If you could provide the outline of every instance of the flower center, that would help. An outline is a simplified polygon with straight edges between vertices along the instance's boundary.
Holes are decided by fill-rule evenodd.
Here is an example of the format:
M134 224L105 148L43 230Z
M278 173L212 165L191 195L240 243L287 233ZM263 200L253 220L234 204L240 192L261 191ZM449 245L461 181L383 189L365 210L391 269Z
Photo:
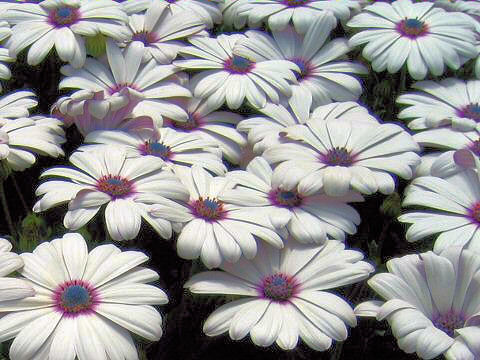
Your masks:
M297 80L299 80L303 79L309 75L311 70L311 66L310 65L306 60L299 58L294 58L289 60L293 62L300 68L300 73L295 73Z
M295 293L298 286L295 280L291 277L282 273L277 273L264 278L260 290L262 296L276 302L284 302L289 300Z
M331 166L345 166L347 167L352 165L354 161L352 156L349 151L344 148L337 147L329 150L326 154L322 154L321 158L322 162Z
M441 330L451 337L455 336L454 335L454 330L463 327L466 320L462 313L457 313L451 310L446 313L436 316L433 321L434 326Z
M66 315L75 316L88 313L92 311L98 303L98 297L95 290L86 282L82 280L74 280L66 282L58 287L54 292L54 299L57 310L60 311Z
M228 72L233 73L242 74L250 72L254 67L255 65L253 62L246 58L239 56L235 55L231 58L230 58L224 62L224 67Z
M62 27L74 24L79 20L80 16L77 8L69 7L61 7L54 10L50 11L49 16L49 23L57 27Z
M117 175L105 175L97 181L96 188L100 191L105 193L111 196L115 199L118 198L122 198L128 195L133 192L133 183L130 181Z
M141 144L139 148L140 151L142 155L150 155L162 158L163 160L167 160L171 157L172 153L170 150L170 147L158 142L149 141L145 141L145 143Z
M151 44L151 43L155 43L156 37L155 39L155 34L150 32L144 31L136 33L132 36L132 41L139 41L143 43L143 44L147 46Z
M291 208L300 206L302 202L302 197L295 190L285 191L287 190L276 189L269 192L269 199L272 204L276 206L285 207Z
M428 32L428 26L422 21L417 19L407 18L397 24L396 28L399 33L406 37L414 39L418 37L426 35Z
M221 219L225 218L226 212L223 208L223 202L220 201L214 198L212 199L208 197L204 200L201 196L199 199L195 201L190 205L193 215L208 221L212 221Z
M480 140L475 140L469 145L468 149L474 153L476 155L480 157Z
M188 120L184 122L171 120L166 121L166 123L169 123L173 128L182 130L187 131L189 131L197 128L201 125L197 116L193 114L189 114L189 116Z
M480 225L480 201L477 202L472 205L472 206L468 211L468 216L473 220L479 225Z
M309 3L311 1L309 0L280 0L282 3L290 7L296 7L303 6Z
M469 104L457 112L460 117L468 118L473 120L477 122L480 122L480 105L477 103L473 104Z

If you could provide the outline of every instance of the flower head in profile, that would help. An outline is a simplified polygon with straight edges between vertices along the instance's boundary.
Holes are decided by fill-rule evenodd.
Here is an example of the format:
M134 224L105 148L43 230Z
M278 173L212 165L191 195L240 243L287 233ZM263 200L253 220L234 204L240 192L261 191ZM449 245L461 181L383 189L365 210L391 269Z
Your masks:
M470 80L466 81L455 78L447 78L438 82L432 81L423 81L415 83L411 86L419 91L398 96L397 103L408 106L401 110L398 116L401 119L409 120L408 127L414 130L425 130L423 137L428 136L431 130L437 128L444 128L451 129L455 131L465 131L480 130L480 80ZM435 136L433 132L431 137Z
M73 94L69 97L62 97L55 103L51 110L53 115L62 120L65 125L69 126L74 123L81 134L85 136L91 132L98 130L118 129L129 130L136 130L148 128L153 129L153 120L149 117L145 116L134 118L127 118L137 104L145 98L144 95L130 88L124 88L106 99L103 90L95 93L88 91L79 91Z
M243 51L241 56L235 52L235 45L246 38L244 34L221 35L213 38L196 36L189 39L192 46L181 48L180 53L188 59L174 61L175 65L183 69L196 70L205 70L193 76L191 83L195 97L208 98L208 102L214 106L220 107L225 101L230 109L238 109L243 103L245 99L256 108L261 108L267 104L267 96L270 102L279 103L280 99L279 92L287 97L291 96L291 83L297 82L293 70L299 71L298 66L290 61L270 59L266 60L253 52Z
M438 255L431 252L406 256L387 261L388 273L377 274L367 282L385 301L368 301L357 306L354 312L359 316L372 316L380 320L387 320L398 343L399 348L408 353L416 353L421 359L432 359L443 354L446 359L477 359L480 355L480 350L478 346L480 306L478 299L480 295L480 264L477 253L457 247L451 247Z
M329 238L345 241L345 233L352 234L356 233L356 227L360 222L360 216L347 202L361 201L364 199L357 193L350 192L342 198L328 196L320 192L309 192L298 186L302 176L301 172L293 173L299 169L293 167L288 169L282 168L277 168L273 170L264 158L256 157L246 166L246 171L239 170L227 172L226 177L236 183L236 187L226 192L223 197L233 204L244 206L255 205L271 211L276 208L286 209L289 215L289 220L286 226L289 236L297 241L304 243L313 243L321 245Z
M224 263L221 267L222 271L209 271L194 275L185 285L191 292L199 294L240 295L242 298L223 305L213 312L204 323L203 330L207 336L216 336L226 332L234 340L239 340L249 334L254 344L261 346L269 346L275 343L283 350L295 349L300 339L311 348L318 351L324 351L331 347L332 341L344 341L348 335L347 326L356 326L356 318L350 305L344 300L329 290L363 280L374 270L373 266L362 260L364 255L354 250L345 250L343 243L329 239L323 247L301 244L295 241L288 241L284 249L280 250L267 245L260 246L256 257L250 261L243 259L234 264Z
M142 94L145 98L136 105L128 116L132 118L143 116L149 116L156 122L162 122L162 115L180 121L186 121L188 117L184 110L166 99L177 97L191 97L190 91L178 83L172 76L180 70L172 65L160 65L153 59L146 63L141 64L145 50L142 42L136 41L129 44L123 52L113 40L108 39L106 44L107 64L92 58L88 58L83 68L76 69L69 65L63 66L60 71L66 76L59 84L59 89L71 88L84 90L83 94L90 91L92 99L95 93L102 92L105 100L127 88Z
M327 121L321 118L314 118L301 125L292 126L283 131L284 137L290 140L266 150L262 155L271 163L281 163L279 167L289 168L294 167L299 168L305 176L299 182L300 187L314 191L322 188L327 195L334 196L342 196L352 189L364 194L371 194L379 191L386 194L392 193L395 187L395 182L390 172L407 179L413 177L413 170L419 162L419 157L416 153L419 149L418 145L404 129L394 124L383 124L372 122L354 122L340 117Z
M11 36L6 43L11 55L15 56L24 49L30 46L28 51L27 60L30 65L38 65L54 47L61 60L68 62L76 68L82 67L86 59L86 52L84 36L94 36L101 33L119 41L124 40L128 37L128 31L126 27L127 16L120 4L110 0L45 0L35 4L23 4L15 6L9 9L4 16L9 23L13 24Z
M250 30L245 33L247 39L241 42L234 48L238 55L247 55L252 52L264 60L288 60L296 64L301 71L296 74L298 83L292 85L292 97L288 100L293 107L292 102L298 102L313 101L314 106L328 104L335 101L344 101L357 100L362 92L362 84L353 74L367 74L367 69L361 64L345 60L345 56L350 50L347 39L338 38L328 42L329 34L337 25L337 20L327 12L318 15L313 19L305 35L298 34L293 27L289 26L280 31L272 31L272 37L263 31Z
M183 14L184 16L188 16L192 15L199 18L207 28L212 28L214 24L218 24L222 22L222 15L219 8L219 4L224 2L224 0L128 0L123 3L124 10L129 14L141 12L148 9L151 5L159 2L161 5L167 7L169 12L173 14Z
M248 259L252 259L257 254L257 239L260 239L278 248L283 247L284 228L289 219L288 212L283 208L271 209L266 209L254 203L244 205L247 201L240 201L244 195L239 193L237 197L229 197L229 191L235 184L232 180L224 177L214 177L204 169L196 164L190 168L184 167L175 167L175 171L180 180L184 183L190 193L189 208L189 220L180 232L177 242L177 252L180 257L187 259L194 259L200 257L203 263L209 268L217 267L224 261L233 263L238 261L242 255Z
M439 253L450 246L459 246L480 252L480 183L476 169L464 169L464 171L457 172L450 176L443 178L432 176L425 176L414 179L405 191L405 198L402 206L417 206L425 207L425 210L417 210L403 214L399 217L399 221L410 224L405 237L409 241L416 241L431 235L438 234L434 246L434 252Z
M465 60L476 57L478 52L475 46L475 34L471 22L462 13L452 14L434 6L434 2L422 2L414 3L410 0L398 0L391 3L377 2L364 8L362 12L354 17L348 22L346 26L362 29L348 40L351 46L367 44L362 53L365 58L371 61L373 70L378 72L386 70L391 73L396 73L405 63L409 73L415 80L423 80L429 71L433 76L441 76L445 70L445 65L455 70L459 68Z
M297 31L302 34L306 33L309 25L313 22L315 18L325 13L335 17L341 20L349 20L352 10L359 10L360 6L357 0L337 0L333 1L329 0L264 0L262 1L247 1L241 4L239 10L240 15L248 14L248 20L250 24L254 24L262 22L266 22L272 31L282 30L292 21Z
M189 199L187 191L172 172L163 169L164 162L152 157L128 158L125 150L119 147L103 146L90 151L81 149L72 154L69 160L77 168L67 167L54 167L42 173L41 177L50 177L47 181L40 184L35 193L41 197L34 206L34 212L40 212L63 203L68 203L68 210L64 218L64 226L75 231L90 221L105 204L105 219L109 235L116 241L133 239L139 234L142 218L146 221L164 238L170 238L172 234L172 222L182 222L178 217L188 218L187 209L178 202ZM152 205L170 208L171 212L162 217L151 215Z
M12 272L17 271L23 267L24 263L21 257L15 253L11 252L12 244L6 239L0 237L0 287L2 290L0 294L0 308L3 302L7 303L28 297L31 297L35 295L35 291L29 283L21 279L13 277L8 277Z
M26 265L19 271L24 280L36 291L35 297L0 303L0 312L9 312L0 318L0 341L14 339L10 350L9 358L13 360L40 358L77 360L138 359L137 351L130 332L152 341L157 341L162 336L162 319L159 313L152 305L161 305L169 302L166 294L160 289L146 283L158 280L158 275L155 271L139 266L148 260L147 255L137 251L122 251L111 244L99 246L89 252L84 238L78 233L67 233L61 238L40 244L32 253L24 253L20 256Z
M180 40L196 34L204 30L205 26L201 19L190 12L183 11L172 14L169 10L166 2L164 3L158 1L151 2L145 14L132 14L129 18L129 29L132 33L131 37L131 41L139 41L143 43L145 47L145 52L143 58L144 62L154 59L160 64L169 64L177 57L178 49L188 45Z

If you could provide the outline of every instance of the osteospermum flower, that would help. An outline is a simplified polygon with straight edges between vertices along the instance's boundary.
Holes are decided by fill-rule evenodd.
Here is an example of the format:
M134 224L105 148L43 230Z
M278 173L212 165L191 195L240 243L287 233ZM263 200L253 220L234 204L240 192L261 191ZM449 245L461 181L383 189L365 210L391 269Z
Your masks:
M182 48L179 53L189 55L191 59L174 61L175 65L185 69L191 69L206 70L194 75L191 81L195 97L208 98L208 103L218 107L226 101L229 108L238 109L243 103L246 98L253 107L260 108L266 105L268 97L271 102L278 103L280 99L278 91L287 97L291 97L291 89L290 82L297 82L293 70L299 71L298 66L289 61L281 60L265 60L252 52L246 53L241 56L235 53L235 45L241 40L247 39L244 34L222 35L216 38L198 37L193 37L189 39L193 46Z
M300 180L299 185L302 189L311 189L315 191L322 187L327 195L335 196L344 195L351 189L367 194L371 194L377 191L387 194L392 193L396 185L390 172L407 179L412 178L412 171L419 162L419 156L414 152L419 150L419 146L407 132L398 125L367 122L354 122L340 118L328 121L320 118L314 118L301 125L289 127L282 132L287 139L297 140L270 147L262 155L271 163L283 162L278 166L286 168L297 167L303 172L304 177Z
M190 192L189 209L190 215L189 222L185 224L177 239L177 252L180 257L187 259L194 259L199 257L208 268L218 267L223 261L234 262L238 261L242 254L248 259L252 259L257 254L257 237L278 248L284 247L280 231L284 228L289 219L288 213L283 209L264 209L253 204L244 206L222 198L235 184L230 180L223 177L214 177L201 167L194 164L191 168L183 167L176 167L174 171Z
M258 111L266 116L258 116L242 120L236 128L240 131L248 133L248 142L253 145L253 149L255 153L259 154L263 153L266 149L283 142L284 137L279 135L290 126L301 124L305 124L308 120L318 118L324 120L328 120L340 118L357 122L364 122L362 121L377 123L377 119L369 113L367 109L355 102L333 103L318 107L312 110L310 99L305 98L301 101L292 103L290 107L269 103Z
M40 116L30 118L0 119L0 161L6 161L10 168L16 171L22 171L34 164L36 160L34 153L56 157L63 156L64 153L60 146L65 142L63 129L61 128L62 122L56 119Z
M214 24L218 24L222 22L222 15L218 7L219 3L223 3L225 0L160 0L162 5L167 7L174 14L192 14L199 18L208 28L212 28ZM123 3L123 6L127 13L131 14L140 12L146 10L153 3L159 2L159 0L128 0Z
M179 222L177 212L188 211L176 201L188 200L188 194L185 188L171 172L162 170L163 162L153 157L127 158L126 153L122 148L105 146L101 148L96 147L94 151L78 151L72 154L69 160L78 169L67 167L54 167L42 173L40 177L58 177L42 183L36 190L36 195L41 197L33 207L34 212L43 211L63 203L68 203L68 210L64 218L64 226L69 229L76 230L83 226L95 216L103 205L105 205L105 220L109 234L115 241L135 239L140 230L142 217L164 238L170 238L172 234L172 225L170 221ZM153 205L170 207L171 213L162 218L150 214Z
M6 277L13 272L19 270L24 264L22 258L15 253L11 252L12 246L10 242L4 238L0 238L0 287L2 290L0 294L0 308L3 302L13 301L28 297L34 296L36 291L26 282L20 279L12 277Z
M54 47L61 60L68 62L77 69L84 65L86 57L86 52L84 36L94 36L101 33L119 41L125 40L128 36L128 31L125 24L128 19L120 4L110 0L45 0L37 4L24 4L15 6L8 10L4 17L9 23L14 24L12 28L12 35L6 43L11 55L15 56L24 49L31 45L27 57L27 62L32 65L38 65Z
M162 163L169 166L190 166L196 164L218 175L224 174L227 170L225 166L222 162L221 150L215 144L210 141L205 140L193 133L189 134L169 128L156 128L151 131L134 132L114 131L97 131L89 134L84 141L87 143L96 143L124 147L127 152L127 156L132 157L152 156L158 159Z
M349 41L351 47L367 43L362 53L365 58L371 61L373 70L382 71L386 69L391 73L396 73L406 63L410 75L417 80L425 79L428 71L435 76L443 75L445 65L453 69L458 69L462 63L462 58L475 58L478 52L475 47L475 35L471 23L461 14L457 16L442 9L434 7L434 2L413 3L409 0L398 0L391 3L377 2L364 8L362 12L351 19L347 24L351 27L365 29L352 36Z
M315 18L325 12L327 12L339 19L346 20L350 18L351 10L359 10L360 6L356 0L337 0L333 1L327 0L263 0L261 1L247 1L240 6L240 13L248 14L249 23L258 23L263 20L267 23L271 30L275 31L284 29L288 24L291 19L298 33L304 34Z
M305 35L299 35L290 25L281 31L273 31L271 36L264 32L252 30L246 32L247 40L239 42L235 49L237 54L243 56L253 52L264 60L275 59L292 61L299 67L300 71L297 75L298 84L292 84L292 96L289 103L303 101L308 97L312 98L315 106L326 104L336 101L346 101L358 99L362 92L362 86L359 80L355 78L352 74L366 74L367 70L363 65L343 60L346 53L350 50L347 39L338 38L327 42L330 33L337 25L335 18L326 13L320 13L312 22Z
M30 109L34 107L38 104L35 98L35 93L28 91L17 91L8 94L0 98L0 120L10 119L14 119L22 117L28 117L30 113Z
M399 221L411 224L406 234L406 240L411 241L416 241L431 235L439 233L434 246L434 252L439 253L449 246L462 246L475 251L480 251L480 184L477 173L474 169L466 169L444 179L432 176L415 178L406 190L406 196L403 202L403 206L422 206L428 209L405 213L399 217Z
M105 98L105 93L101 91L94 93L90 91L79 91L73 94L69 97L62 97L54 104L51 111L54 116L60 119L68 126L75 124L80 133L84 136L93 131L98 130L116 129L133 130L153 127L152 119L148 117L126 118L137 104L145 98L144 95L130 88L125 88L109 97Z
M457 131L463 131L480 130L480 84L480 80L471 80L465 81L454 78L447 78L439 82L429 81L425 81L414 83L412 87L421 91L402 95L397 99L397 103L409 106L399 112L398 118L403 119L413 119L407 123L409 127L414 130L425 130L430 131L431 128L444 127L452 128Z
M236 125L244 118L240 115L232 112L224 111L215 111L219 108L202 99L193 97L191 99L175 102L179 105L186 111L189 117L186 122L175 121L167 118L163 118L163 126L172 128L177 131L194 134L207 141L214 143L220 148L225 159L234 164L238 164L241 160L242 154L242 148L246 146L246 141L245 136L236 130Z
M300 188L298 184L301 178L285 180L294 176L295 168L290 168L286 174L281 167L273 170L264 158L256 157L246 166L246 171L238 170L228 172L226 176L236 184L235 188L225 193L222 198L227 200L231 203L243 206L253 205L262 207L266 210L278 208L286 209L290 216L286 227L290 236L294 239L303 243L310 243L323 244L328 238L345 241L345 233L352 234L356 233L356 227L360 222L360 215L351 207L345 203L364 200L358 193L351 193L341 198L334 198L318 192L311 193Z
M87 90L93 93L103 91L105 98L114 95L127 87L142 94L145 98L136 105L129 117L149 116L156 121L162 122L162 115L184 122L188 117L184 110L166 99L174 97L191 97L190 91L177 83L172 77L179 69L172 65L160 65L153 59L147 63L141 64L145 49L142 42L134 41L123 51L109 38L106 45L108 65L92 58L88 58L85 65L82 69L75 69L68 65L61 68L61 73L67 76L59 84L59 89L72 88Z
M224 25L231 28L240 29L246 26L248 19L248 13L240 13L241 7L248 3L248 0L231 0L220 3L220 9L222 13ZM256 27L254 24L249 24L249 28Z
M348 335L347 326L356 326L356 318L350 305L343 299L328 290L347 285L363 280L374 270L373 266L363 261L363 256L360 252L352 250L344 250L344 244L338 241L330 240L323 246L311 246L289 241L283 250L262 245L257 256L251 262L243 259L234 264L223 263L221 267L224 271L209 271L194 275L185 285L191 292L200 294L239 295L244 297L221 306L208 317L203 327L205 334L209 336L216 336L228 332L231 339L240 340L248 334L255 344L261 346L270 346L275 342L280 348L287 350L295 348L300 338L307 345L315 350L324 351L331 347L332 341L344 341Z
M144 63L154 58L159 64L169 64L177 57L178 49L187 45L179 40L189 37L201 31L206 27L200 18L189 12L178 12L173 14L169 11L167 6L158 1L151 3L144 15L136 14L132 14L129 18L129 28L132 33L131 41L141 41L145 46L145 50L143 58Z
M96 359L138 359L137 351L130 332L152 341L157 341L162 335L162 317L152 305L161 305L169 302L166 294L160 289L146 283L158 280L158 274L154 271L138 266L148 260L147 255L137 251L122 251L111 244L99 246L89 252L85 241L81 235L76 233L67 233L61 238L40 244L32 253L24 253L20 255L26 265L19 272L36 291L35 297L0 304L0 312L9 312L0 318L0 338L2 342L14 338L10 351L9 358L15 360L36 358L89 360Z
M439 256L431 252L406 256L387 261L388 273L377 274L367 282L385 301L368 301L357 306L355 310L356 316L375 316L379 321L386 319L390 325L400 348L407 353L416 353L421 359L432 359L443 354L446 359L477 359L480 355L478 344L478 337L480 330L477 319L480 308L479 301L480 271L479 254L456 247L444 250Z

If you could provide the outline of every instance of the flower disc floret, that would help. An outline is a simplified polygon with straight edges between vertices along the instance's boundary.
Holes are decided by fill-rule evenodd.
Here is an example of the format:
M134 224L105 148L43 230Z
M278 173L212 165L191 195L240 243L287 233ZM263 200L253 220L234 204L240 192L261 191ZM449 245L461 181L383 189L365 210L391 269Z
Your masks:
M234 56L226 60L224 64L225 70L226 70L231 73L238 74L244 74L249 72L253 69L255 65L253 62L246 58L241 56L235 55Z
M465 319L466 321L465 315L460 312L454 311L452 309L442 314L439 314L433 318L433 322L434 326L441 330L445 333L451 337L454 337L454 333L455 329L458 329L464 327Z
M134 187L132 182L127 179L122 177L118 175L106 175L97 180L96 186L98 190L105 193L109 195L114 199L121 198L125 198L133 192Z
M335 147L335 148L328 150L328 152L320 156L320 159L322 162L331 166L343 166L347 167L352 165L354 163L354 159L350 151L342 147Z
M480 123L480 105L477 103L473 103L475 104L471 104L467 105L461 109L458 110L458 116L471 119L478 123L479 121Z
M159 157L165 160L169 159L172 154L170 147L159 142L151 141L145 141L144 143L139 146L139 151L140 151L142 155L150 155Z
M428 25L423 21L417 19L407 18L398 23L396 28L398 32L404 36L414 39L421 36L428 34Z
M80 18L80 14L77 8L65 6L65 7L57 8L50 11L48 16L50 24L56 27L60 27L69 26L75 24Z
M300 206L302 203L303 198L295 189L289 190L276 189L272 189L269 194L269 199L272 205L283 207L292 208Z
M87 282L82 280L71 280L59 285L53 294L56 309L67 316L76 316L91 313L98 303L99 302L98 295L94 288Z
M290 7L294 7L305 6L311 1L309 0L281 0L279 1L286 5Z
M192 212L195 217L201 218L207 221L213 221L225 218L227 214L223 207L223 202L215 198L205 197L207 198L200 197L200 198L192 202L190 206Z
M297 286L295 279L285 274L281 273L277 273L264 278L261 287L261 295L270 300L281 303L289 300L294 296Z

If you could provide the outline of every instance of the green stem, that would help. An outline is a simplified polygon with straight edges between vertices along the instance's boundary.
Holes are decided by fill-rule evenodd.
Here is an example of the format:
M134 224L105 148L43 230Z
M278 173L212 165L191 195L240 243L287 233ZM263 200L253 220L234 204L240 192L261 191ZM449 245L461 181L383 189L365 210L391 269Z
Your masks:
M397 96L402 95L400 94L406 90L406 78L407 66L405 65L403 65L401 69L400 76L400 81L397 93Z
M26 215L27 215L31 212L28 206L27 205L22 193L17 183L13 174L11 174L10 178L14 186L19 197L23 208L24 208Z
M15 228L10 214L6 196L4 187L3 183L4 182L0 180L0 199L5 216L10 233L10 234L14 239L16 235L16 233Z

